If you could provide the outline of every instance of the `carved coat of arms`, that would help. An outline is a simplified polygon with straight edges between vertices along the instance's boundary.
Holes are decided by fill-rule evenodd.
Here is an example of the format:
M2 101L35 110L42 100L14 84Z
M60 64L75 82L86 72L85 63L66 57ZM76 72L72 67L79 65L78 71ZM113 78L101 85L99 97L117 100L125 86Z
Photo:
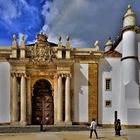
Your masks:
M39 34L37 36L37 41L33 47L32 46L31 54L31 58L32 62L40 64L44 64L50 62L51 60L52 51L48 42L47 39L48 38L47 35Z

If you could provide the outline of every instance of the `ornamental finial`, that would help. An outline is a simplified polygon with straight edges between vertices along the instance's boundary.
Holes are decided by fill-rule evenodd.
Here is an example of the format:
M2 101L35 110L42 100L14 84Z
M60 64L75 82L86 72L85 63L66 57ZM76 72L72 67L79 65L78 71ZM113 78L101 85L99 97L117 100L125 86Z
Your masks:
M21 39L23 42L25 38L24 33L21 38Z
M69 37L68 35L66 38L66 39L68 42L70 38Z
M131 5L129 3L128 8L129 9L131 9Z
M13 35L13 40L16 40L16 34Z
M58 39L60 42L62 38L59 34Z

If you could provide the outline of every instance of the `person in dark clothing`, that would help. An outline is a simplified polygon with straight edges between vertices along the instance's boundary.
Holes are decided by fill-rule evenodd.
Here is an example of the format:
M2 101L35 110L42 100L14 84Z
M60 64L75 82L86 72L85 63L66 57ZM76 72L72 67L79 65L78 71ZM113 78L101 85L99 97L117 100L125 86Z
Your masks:
M121 124L121 123L120 119L117 119L115 123L115 135L120 136Z
M117 135L117 119L116 117L114 123L115 135Z
M43 123L41 119L40 122L40 131L43 131Z

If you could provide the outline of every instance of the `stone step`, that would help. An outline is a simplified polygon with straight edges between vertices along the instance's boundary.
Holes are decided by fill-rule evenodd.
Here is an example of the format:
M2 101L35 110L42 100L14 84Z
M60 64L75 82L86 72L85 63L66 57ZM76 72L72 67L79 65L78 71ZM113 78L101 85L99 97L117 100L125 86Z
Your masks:
M37 126L30 126L32 125L23 127L15 126L0 126L0 133L27 133L36 132L40 132L41 130L39 125ZM67 126L48 126L44 125L43 128L43 130L41 131L47 132L47 131L51 132L66 131L85 131L89 130L89 127L87 126L79 125L73 126L75 125Z

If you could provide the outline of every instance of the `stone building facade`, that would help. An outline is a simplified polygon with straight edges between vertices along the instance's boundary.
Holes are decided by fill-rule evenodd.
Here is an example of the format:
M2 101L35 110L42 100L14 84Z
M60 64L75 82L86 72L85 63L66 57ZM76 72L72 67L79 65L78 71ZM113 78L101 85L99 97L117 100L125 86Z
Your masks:
M16 36L14 34L13 39L12 46L8 47L0 47L0 123L8 123L15 125L39 124L39 121L42 120L43 124L58 125L87 124L94 118L96 119L98 124L107 125L113 125L116 118L120 118L123 125L140 125L139 115L140 116L139 88L140 76L139 58L140 54L140 29L136 24L136 17L129 5L128 8L123 18L123 27L121 33L113 44L110 37L105 45L105 51L100 51L98 41L95 42L95 46L92 48L74 48L70 46L69 36L66 39L66 45L62 46L61 37L58 38L58 43L56 44L49 42L46 34L37 34L37 40L34 44L26 45L24 40L24 36L21 37L20 46L17 42Z
M79 87L75 87L77 83L74 81L81 82L76 77L75 73L76 69L80 71L80 65L86 65L88 72L88 81L86 87L89 88L87 98L89 103L87 108L89 113L86 114L86 121L80 121L83 122L87 122L92 119L93 115L97 119L98 110L97 105L98 107L97 93L98 95L98 68L99 58L102 57L102 52L101 52L94 48L89 49L85 49L79 48L80 49L70 48L69 36L67 37L66 46L62 46L61 39L60 36L58 40L58 44L49 43L47 40L47 35L39 34L37 36L37 42L34 44L26 46L24 42L24 35L21 39L20 47L17 43L15 34L13 37L12 47L8 48L1 47L1 61L5 61L10 64L10 78L11 92L10 97L11 107L10 118L12 124L20 124L24 125L29 124L38 124L40 118L44 124L65 124L80 123L79 118L76 120L78 114L74 108L74 104L77 104L79 97L76 97L76 101L74 98L74 90L80 90ZM78 91L81 95L84 90Z

